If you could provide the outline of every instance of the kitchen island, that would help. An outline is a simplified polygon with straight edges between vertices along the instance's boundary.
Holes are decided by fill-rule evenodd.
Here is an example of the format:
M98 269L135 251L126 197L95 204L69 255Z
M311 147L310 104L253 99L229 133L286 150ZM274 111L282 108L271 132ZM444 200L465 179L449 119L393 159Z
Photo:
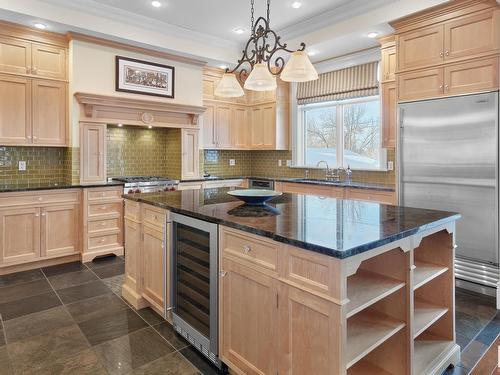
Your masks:
M168 271L170 259L169 214L176 213L218 225L219 309L218 357L235 372L243 374L441 374L444 368L459 361L459 348L455 341L454 314L454 250L455 222L460 216L452 213L379 204L370 202L291 194L286 194L271 201L270 208L249 207L227 195L227 189L205 189L167 193L127 195L125 208L126 272L123 295L136 309L150 305L169 319L170 296Z

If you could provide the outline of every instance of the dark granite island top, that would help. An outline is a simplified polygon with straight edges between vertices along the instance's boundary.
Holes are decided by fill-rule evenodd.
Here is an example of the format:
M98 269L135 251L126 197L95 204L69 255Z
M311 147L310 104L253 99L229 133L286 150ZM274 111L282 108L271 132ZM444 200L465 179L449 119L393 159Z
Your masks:
M460 219L460 214L447 212L382 204L370 202L319 197L294 194L285 194L270 201L270 209L251 207L226 194L229 188L191 190L172 192L124 195L124 198L164 208L174 212L241 230L305 249L342 259L353 256L418 233ZM275 213L276 208L280 214Z

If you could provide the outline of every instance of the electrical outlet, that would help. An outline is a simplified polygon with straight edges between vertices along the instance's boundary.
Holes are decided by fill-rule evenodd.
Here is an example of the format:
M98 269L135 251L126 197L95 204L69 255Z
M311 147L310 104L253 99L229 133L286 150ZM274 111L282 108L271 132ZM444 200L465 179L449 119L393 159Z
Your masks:
M19 161L18 166L19 171L26 171L26 161Z
M392 161L388 161L387 165L387 169L390 171L393 171L394 169L394 162Z
M286 165L287 167L291 167L292 165L292 160L286 160Z
M236 164L236 163L235 159L230 159L229 162L230 167L231 166L235 166Z
M278 167L282 167L282 160L278 160Z

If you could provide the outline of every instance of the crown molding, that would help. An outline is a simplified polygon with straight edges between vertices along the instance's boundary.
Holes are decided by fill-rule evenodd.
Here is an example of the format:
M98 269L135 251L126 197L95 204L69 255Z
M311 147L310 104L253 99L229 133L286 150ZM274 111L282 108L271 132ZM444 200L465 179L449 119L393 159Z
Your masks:
M377 47L363 50L349 54L330 59L325 60L320 62L314 63L315 68L319 74L333 71L377 61L381 60L381 52L379 47Z
M307 34L332 25L334 24L381 7L382 6L395 2L397 0L372 0L368 1L364 0L352 0L324 13L296 23L292 25L277 30L278 35L291 39L303 36Z
M199 116L204 113L206 107L171 103L165 102L135 99L121 96L110 96L97 94L76 92L74 95L83 110L80 117L82 121L87 121L107 123L124 123L128 125L168 127L175 128L191 128L198 125Z
M240 44L236 42L204 33L199 32L164 22L124 10L96 2L92 0L66 1L68 0L38 0L42 2L91 14L95 16L111 19L122 23L144 28L149 30L166 34L180 38L185 38L200 43L212 45L219 47L222 45L232 48L240 49Z

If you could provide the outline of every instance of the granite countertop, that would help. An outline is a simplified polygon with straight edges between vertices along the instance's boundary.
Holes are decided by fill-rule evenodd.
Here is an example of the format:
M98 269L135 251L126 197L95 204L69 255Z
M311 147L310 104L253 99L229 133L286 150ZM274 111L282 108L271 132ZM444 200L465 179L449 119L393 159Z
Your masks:
M294 194L285 194L270 201L269 208L258 208L246 205L227 194L228 188L215 188L202 190L189 190L173 192L124 195L126 199L146 203L188 216L242 230L251 233L270 238L277 241L342 259L358 254L436 226L459 219L461 215L448 212L388 205L370 202L319 197Z
M0 183L0 193L11 192L33 191L44 190L64 189L81 188L104 187L123 186L123 182L116 182L116 181L104 183L99 183L87 185L75 184L70 182L62 181L60 182L33 182L10 184L4 184Z
M359 189L366 189L382 191L393 192L395 191L395 186L391 185L357 182L336 182L318 179L292 178L285 177L253 176L225 176L221 177L215 176L205 178L192 180L183 180L180 182L197 182L218 181L240 179L247 179L266 180L280 182L300 183L318 185L340 187Z

